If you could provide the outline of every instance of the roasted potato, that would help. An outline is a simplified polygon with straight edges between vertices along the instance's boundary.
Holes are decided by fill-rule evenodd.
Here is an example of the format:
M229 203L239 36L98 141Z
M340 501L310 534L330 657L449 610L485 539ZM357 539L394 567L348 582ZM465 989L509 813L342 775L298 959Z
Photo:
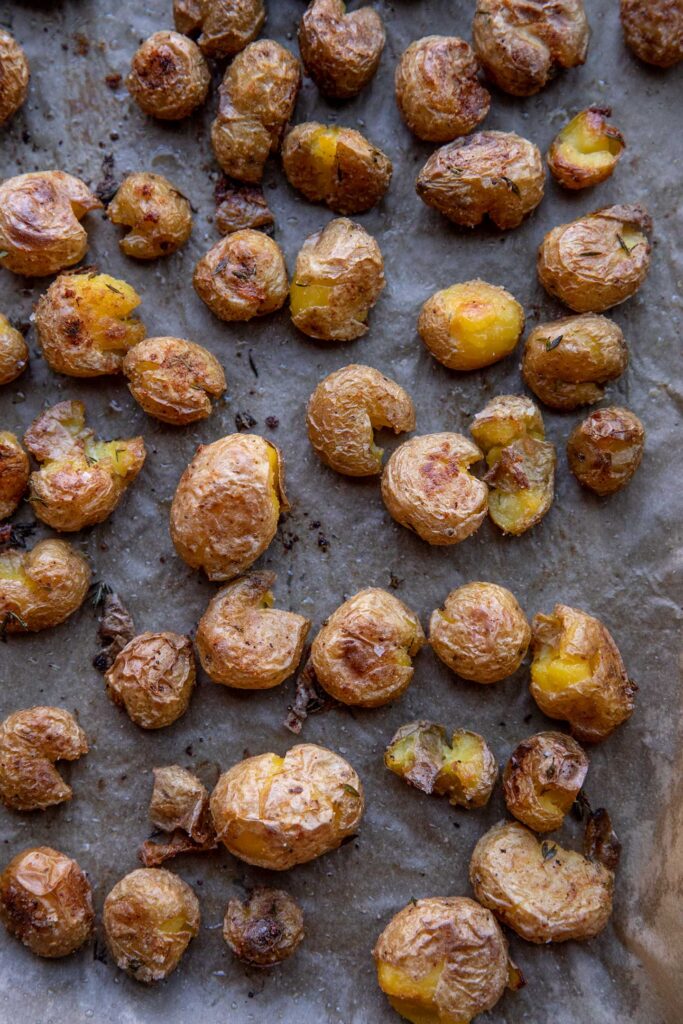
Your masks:
M91 887L85 874L76 861L55 849L45 846L26 848L9 862L0 876L0 918L10 934L17 938L36 955L49 958L66 956L81 947L92 933L94 920Z
M456 224L467 227L477 226L487 215L499 229L511 229L520 225L526 215L536 208L543 198L545 175L540 152L534 144L513 132L491 131L479 132L465 138L457 139L435 151L419 173L416 183L417 195L429 206L434 208Z
M301 57L307 72L313 79L321 92L332 98L347 99L357 95L369 82L377 70L385 42L385 32L380 16L372 7L366 6L347 13L344 0L312 0L301 19L298 32L298 40Z
M628 349L619 325L604 316L585 314L539 324L530 333L525 344L522 365L522 376L528 387L549 407L565 411L586 404L592 404L603 399L607 382L620 378L628 364Z
M88 242L86 231L79 222L89 211L102 207L101 202L80 179L60 171L43 171L21 175L5 180L0 186L0 266L16 274L33 277L48 276L79 262L86 253Z
M517 670L526 654L531 638L531 632L527 619L513 594L505 588L492 583L472 582L451 591L446 598L442 609L435 609L430 619L429 642L436 655L453 671L463 678L482 684L489 684L502 680Z
M273 608L272 588L276 579L275 572L263 571L251 573L223 587L210 602L197 627L196 644L202 666L209 677L215 682L236 688L253 690L268 689L278 685L294 673L301 658L311 621L296 613Z
M683 8L679 0L621 0L621 21L626 43L640 60L664 68L669 68L683 59Z
M64 760L75 761L89 751L85 734L71 714L63 708L39 706L12 713L0 725L0 798L7 807L19 811L41 810L71 799L73 789L62 779L53 762Z
M62 623L81 606L89 589L91 574L87 560L69 544L63 541L51 539L39 541L29 552L11 548L0 552L0 629L3 634L42 630Z
M25 52L10 33L0 27L0 126L6 123L19 109L25 102L28 91L30 72L28 61Z
M280 963L292 955L304 937L304 921L302 911L294 899L281 889L258 888L251 891L245 900L231 899L228 904L224 920L223 937L234 954L244 962L257 967L268 967Z
M123 706L133 722L144 729L158 729L170 725L183 715L188 708L196 680L195 664L191 640L186 636L170 632L146 632L133 638L117 656L105 675L108 696L116 705Z
M339 473L351 476L370 476L381 472L383 452L375 443L374 430L392 429L395 434L415 429L415 410L411 399L403 388L374 368L357 364L351 364L332 373L319 383L309 400L307 412L308 436L315 451L326 464Z
M643 424L635 414L623 407L611 406L593 412L574 429L567 443L567 453L570 468L580 483L602 496L612 494L626 486L638 469L643 455L645 435Z
M169 180L163 176L147 172L129 174L123 181L107 209L107 216L113 224L122 225L130 229L119 242L119 247L125 255L142 260L151 260L174 253L186 243L190 236L192 228L191 206L187 198L175 188Z
M249 44L229 65L220 88L218 112L211 129L211 140L215 156L222 169L232 178L251 183L260 183L268 156L278 151L287 124L292 115L301 80L300 62L288 50L273 40L263 39Z
M607 121L611 114L611 108L589 107L575 116L556 136L548 152L547 162L553 177L566 188L576 190L596 185L610 177L625 148L625 142L620 130Z
M173 16L175 28L178 32L190 36L195 36L200 30L202 15L201 0L173 0Z
M354 769L340 756L313 743L293 746L283 758L271 752L248 758L221 775L211 796L211 812L218 837L232 854L250 864L271 870L284 870L309 861L338 847L358 830L364 807L362 784Z
M568 721L573 737L583 742L597 742L609 736L617 726L629 718L634 709L634 697L637 686L628 676L618 649L606 627L597 619L578 609L558 604L550 615L537 614L532 621L532 660L530 691L538 706L548 717Z
M0 314L0 385L10 383L19 377L29 363L29 350L22 334L12 326L10 322L4 315Z
M478 529L486 515L488 503L488 487L469 472L469 466L483 458L480 450L461 434L444 432L411 438L394 451L386 465L381 480L382 497L389 513L399 523L417 533L424 540L433 545L449 545L458 543Z
M177 764L153 769L154 784L149 807L150 818L157 829L170 834L170 838L159 841L150 838L142 844L139 855L145 867L156 867L180 853L189 852L202 852L217 848L217 841L210 813L208 792L198 777Z
M216 186L214 192L216 203L215 226L222 235L249 228L269 231L276 222L260 185L249 185L233 182L223 174Z
M221 364L207 349L190 341L173 337L156 337L146 339L127 352L122 367L130 392L146 413L166 423L183 425L204 419L212 413L211 399L220 397L226 389L226 380Z
M531 4L525 0L478 0L472 28L475 51L489 78L501 89L516 96L529 96L541 90L558 69L575 67L585 62L590 32L582 0L535 0Z
M385 154L354 129L311 121L296 126L287 133L282 146L282 161L285 174L290 184L312 202L322 202L337 214L348 215L366 211L380 201L389 187L392 173L392 163Z
M202 568L210 579L221 581L232 579L245 571L266 549L275 535L280 514L289 508L284 489L284 468L279 448L257 435L237 433L222 438L207 446L200 446L181 478L175 493L170 513L170 532L176 551L193 568Z
M87 270L64 273L55 279L36 305L35 320L37 335L44 356L52 371L76 377L90 377L120 373L126 352L146 336L145 325L132 313L140 304L141 298L132 286L107 274Z
M514 351L524 326L524 310L510 293L502 288L477 279L456 284L436 292L422 306L418 322L418 331L425 345L437 360L450 369L466 371L482 368L498 361Z
M29 458L15 435L6 431L0 431L0 521L12 515L18 506L28 485L30 470Z
M551 507L554 495L554 482L556 455L554 444L544 440L544 427L540 410L529 398L519 395L502 395L494 398L474 417L471 428L473 438L484 452L489 469L484 479L489 487L488 511L493 522L506 534L520 535L539 523Z
M200 298L219 319L227 321L245 321L274 312L282 307L288 295L287 271L281 249L275 241L260 231L246 229L236 231L221 239L196 264L193 277L193 285Z
M143 868L130 872L115 885L104 900L103 921L105 936L116 965L127 972L138 981L149 983L164 979L176 968L191 939L198 934L200 922L199 903L191 887L176 875L165 869Z
M130 72L126 79L126 86L132 97L144 113L162 120L178 120L186 118L205 101L211 79L208 65L198 46L191 40L178 32L161 31L155 33L142 43L133 56Z
M314 640L311 649L311 659L317 681L334 699L348 705L366 707L377 707L397 698L407 689L413 676L412 660L426 641L418 617L405 604L387 591L377 588L366 588L344 602L323 625Z
M536 734L518 744L508 761L503 774L504 795L508 811L521 822L537 832L547 832L559 829L582 787L588 770L589 762L586 753L576 741L563 733L548 731Z
M312 338L329 341L352 341L368 332L367 319L385 284L383 258L377 242L360 225L345 218L339 218L329 222L324 228L307 238L298 254L290 291L290 309L293 322L298 329Z
M197 42L205 56L219 59L236 54L256 38L264 24L266 17L263 0L174 0L173 8L176 31L191 35L201 32Z
M414 1024L468 1024L474 1017L496 1006L506 987L520 987L512 979L517 971L509 959L507 942L494 916L473 900L465 897L434 897L418 900L414 899L390 921L380 936L373 951L379 985L396 1012Z

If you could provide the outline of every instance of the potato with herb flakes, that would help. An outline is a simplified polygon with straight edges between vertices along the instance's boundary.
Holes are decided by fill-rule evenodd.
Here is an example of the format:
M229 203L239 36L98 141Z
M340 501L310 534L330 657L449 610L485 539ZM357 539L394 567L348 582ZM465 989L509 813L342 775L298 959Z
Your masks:
M14 712L0 724L0 798L5 806L18 811L42 810L72 799L72 789L63 779L55 766L56 761L75 761L89 752L85 734L71 713L60 707L38 706Z
M0 126L4 125L20 108L24 103L27 97L30 74L29 64L24 51L11 34L0 27Z
M214 356L204 347L184 339L172 337L147 338L128 351L122 367L130 392L146 413L165 423L183 425L207 418L212 412L211 398L218 399L226 390L226 381L222 366Z
M275 241L260 231L246 229L232 232L217 243L196 264L193 277L193 285L200 298L219 319L230 322L250 320L255 317L269 314L281 308L287 298L288 290L287 272L282 251Z
M40 541L29 552L11 548L0 552L0 630L3 635L21 632L36 632L62 623L81 606L87 594L92 575L87 560L69 544L63 541L51 539Z
M0 521L12 515L17 508L27 487L30 473L30 465L28 457L15 435L7 431L0 431Z
M334 99L348 99L358 94L369 82L377 70L385 42L385 33L382 21L376 10L368 5L347 13L344 0L311 0L300 22L298 33L299 48L305 68L323 94Z
M596 185L610 177L625 148L625 141L619 129L607 121L611 114L611 108L589 107L578 114L558 133L550 147L547 158L548 165L554 178L566 188L576 190Z
M503 780L505 801L508 811L521 822L537 832L547 832L559 829L583 785L588 769L588 757L580 745L571 737L559 732L545 731L522 741L511 754L504 771Z
M683 59L683 8L679 0L621 0L620 5L621 20L625 41L639 59L649 64L664 68L672 67Z
M223 937L235 956L243 962L256 967L269 967L282 962L294 953L304 937L304 921L302 911L294 899L283 890L267 888L256 888L251 891L245 900L231 899L228 904L223 925Z
M601 496L613 494L627 485L639 467L643 455L645 435L643 424L635 414L623 407L611 406L593 412L574 429L567 442L567 452L570 469L581 484Z
M218 59L233 56L256 38L265 22L266 15L263 0L174 0L173 8L176 31L189 35L200 34L197 43L205 56Z
M113 224L121 225L130 229L119 242L119 247L125 255L142 260L151 260L174 253L186 243L192 231L192 219L190 203L164 176L147 172L138 172L129 175L124 179L107 209L107 216Z
M195 686L196 672L192 644L188 637L171 632L146 632L133 638L119 653L105 675L108 696L116 704L123 707L133 722L142 728L157 729L169 726L186 712Z
M161 120L180 120L186 118L205 101L211 80L209 69L205 59L197 45L184 35L173 31L158 31L143 42L132 58L131 69L125 81L129 93L144 113Z
M22 374L29 362L29 351L23 335L13 327L8 318L0 313L0 386L12 382Z

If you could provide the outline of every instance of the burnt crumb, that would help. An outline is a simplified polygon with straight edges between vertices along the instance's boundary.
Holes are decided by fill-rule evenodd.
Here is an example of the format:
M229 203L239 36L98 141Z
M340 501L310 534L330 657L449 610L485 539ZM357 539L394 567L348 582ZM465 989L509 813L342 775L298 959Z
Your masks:
M185 749L185 752L188 757L190 757L194 756L193 744L188 744Z
M27 145L31 143L32 139L30 132L26 129L23 129L21 135L23 143Z
M113 91L119 88L122 80L122 75L118 73L111 73L106 76L104 80L109 89Z
M106 945L103 943L96 937L94 941L93 950L93 959L104 964L108 964L108 957Z
M299 536L291 531L287 530L283 530L281 536L283 547L285 551L290 551L299 540Z
M329 550L330 544L325 535L321 530L318 534L317 541L318 546L323 552L327 552Z
M399 588L404 582L404 578L400 578L392 572L390 574L389 585L391 589L395 590Z
M242 432L247 431L257 425L257 421L249 412L239 411L235 416L235 424L237 431Z
M34 521L33 523L15 524L5 524L0 527L0 550L6 547L12 547L25 549L27 539L31 537L35 532L37 525Z
M526 725L527 724L531 721L533 717L531 713L529 713L523 717L523 721Z
M100 650L93 659L93 665L99 672L105 672L113 663L118 654L135 635L135 627L132 617L119 598L106 584L95 584L93 599L95 607L102 606L102 611L97 634Z
M79 32L74 34L73 36L75 52L78 56L87 56L90 50L90 41L84 34Z
M101 173L101 179L93 190L95 194L105 206L112 200L118 189L118 185L114 175L114 156L111 152L104 155L102 162Z
M270 429L277 429L279 425L279 421L278 417L274 416L267 416L265 420L266 426Z
M304 667L297 677L294 703L288 706L288 713L284 722L285 727L296 735L301 733L304 722L308 716L326 711L335 706L336 702L332 700L318 684L311 658L307 655Z
M258 378L259 374L256 364L253 357L251 348L248 353L248 359L249 365L255 377Z
M309 525L309 530L314 531L319 529L322 523L318 520L313 520Z

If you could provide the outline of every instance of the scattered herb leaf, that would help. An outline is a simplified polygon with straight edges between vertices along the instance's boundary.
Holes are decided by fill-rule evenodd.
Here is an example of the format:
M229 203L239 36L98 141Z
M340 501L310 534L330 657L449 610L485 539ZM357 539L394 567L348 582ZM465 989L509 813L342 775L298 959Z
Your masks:
M112 593L111 587L105 581L95 581L90 588L90 595L93 608L97 608L103 603L106 596Z
M626 254L630 256L633 247L630 249L620 233L617 233L617 239L619 244L621 248Z
M559 335L552 339L546 340L545 347L545 351L551 351L557 347L563 339L563 335Z
M360 799L360 794L354 787L349 784L345 783L343 786L344 791L348 794L356 798Z
M556 856L557 852L557 846L548 842L549 841L543 841L541 845L541 851L544 862L551 859Z

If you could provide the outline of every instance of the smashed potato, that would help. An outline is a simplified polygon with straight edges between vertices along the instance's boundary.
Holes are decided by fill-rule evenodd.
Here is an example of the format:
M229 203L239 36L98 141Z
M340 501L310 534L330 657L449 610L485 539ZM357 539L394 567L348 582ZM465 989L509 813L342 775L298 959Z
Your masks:
M183 715L188 708L196 680L195 664L191 642L187 636L169 632L147 632L133 638L117 656L105 675L108 696L116 705L123 706L133 722L144 729L159 729L170 725Z
M193 277L193 285L200 298L219 319L226 321L245 321L274 312L282 307L288 295L287 271L281 249L275 241L260 231L246 229L236 231L221 239L196 264Z
M548 731L537 734L521 742L511 754L504 771L503 780L505 800L509 813L536 832L547 832L559 829L583 785L589 764L587 755L576 741L563 733Z
M215 188L216 211L215 224L219 232L223 235L248 228L260 229L267 231L273 227L275 219L269 207L261 186L233 183L226 176L222 176Z
M29 458L15 435L6 431L0 431L0 521L12 515L18 506L28 485L30 470Z
M205 419L212 411L211 399L220 397L226 389L226 380L221 364L208 350L195 343L176 337L157 337L145 339L126 354L122 367L130 392L146 413L164 422L176 425L183 425Z
M197 627L196 643L202 667L214 682L241 689L268 689L278 685L294 673L301 658L311 621L301 615L272 607L274 599L271 591L277 577L273 571L251 573L223 587L210 602Z
M596 185L610 177L625 148L625 141L619 129L609 123L608 119L611 115L611 108L589 107L578 114L563 128L553 141L549 150L547 160L553 177L566 188L576 190Z
M248 758L221 775L211 796L211 810L217 834L231 854L250 864L271 870L285 870L313 859L339 847L343 841L357 832L364 808L363 788L358 775L342 757L325 748L312 744L303 744L292 747L283 758L271 752Z
M130 72L126 79L126 88L144 113L162 120L179 120L187 117L205 101L211 79L207 63L198 46L191 40L178 32L160 31L145 40L133 56Z
M514 133L490 130L457 139L435 151L419 173L416 183L417 195L429 206L434 208L456 224L467 227L476 227L487 215L499 229L511 229L520 225L526 215L536 208L543 198L545 175L540 152L534 144Z
M0 385L10 383L19 377L29 363L29 350L22 334L12 326L10 322L4 315L0 313Z
M245 900L231 899L228 904L223 925L223 936L230 949L240 960L253 966L268 967L283 961L293 954L304 937L304 921L302 911L294 899L281 889L258 888L251 891Z
M387 591L377 588L366 588L344 602L321 627L311 647L311 659L317 681L334 699L348 705L366 707L377 707L397 698L407 689L413 676L412 660L426 641L418 617L405 604Z
M489 684L502 680L517 670L526 654L531 638L531 630L523 611L512 593L505 588L492 583L472 582L451 591L446 598L442 609L435 609L430 620L429 643L440 660L461 677L482 684Z
M217 848L217 841L210 813L208 792L197 776L176 764L153 769L154 784L149 807L150 817L155 827L171 835L169 839L158 842L152 839L145 841L138 854L145 867L156 867L180 853L189 852L202 852Z
M84 601L90 584L91 572L87 560L69 544L63 541L51 539L40 541L29 552L11 548L0 552L0 628L3 634L23 632L34 632L60 624L78 609Z
M190 236L192 228L191 206L187 198L178 191L166 177L148 172L129 174L123 181L107 209L107 216L113 224L122 225L130 229L119 242L119 247L125 255L143 260L150 260L174 253L184 245Z
M385 154L366 139L360 132L348 127L330 126L312 121L295 126L286 135L282 148L283 169L290 184L312 202L321 202L338 214L347 215L364 212L379 202L389 187L392 173L392 163Z
M567 443L567 452L570 469L582 485L602 496L612 494L626 486L638 469L643 455L645 435L643 424L635 414L622 407L612 406L594 411L574 429Z
M30 74L29 65L24 51L11 34L0 27L0 126L6 123L19 109L24 103L27 97Z
M367 85L377 70L385 42L385 32L380 16L372 7L366 6L347 13L344 0L312 0L304 14L299 25L298 38L301 57L307 72L311 76L322 93L335 99L348 99L356 95Z
M621 21L626 43L641 61L664 68L672 67L683 59L683 8L678 0L620 0Z
M383 452L375 443L374 430L392 429L395 434L415 429L415 410L411 399L403 388L374 368L357 364L351 364L332 373L319 383L309 400L307 411L308 436L315 451L326 464L336 471L351 476L369 476L381 472Z
M205 56L218 59L233 56L256 38L264 24L266 15L263 0L173 0L174 19L176 30L190 36L201 31L197 43Z
M478 529L486 515L488 503L488 487L468 471L469 467L482 458L482 453L472 442L460 434L444 432L416 437L403 443L390 457L383 472L381 484L382 498L391 516L402 525L414 531L424 540L433 545L449 545L459 543Z
M16 274L33 277L48 276L79 262L85 254L88 246L87 234L80 221L90 211L102 207L100 200L90 191L83 181L61 171L44 171L20 175L6 180L0 186L0 266Z
M423 304L418 321L418 331L425 345L438 361L450 369L466 371L482 368L498 361L514 351L524 326L524 310L511 294L503 288L477 279L453 285L436 292Z
M0 725L0 798L7 807L19 811L41 810L72 799L72 789L61 777L55 766L55 761L75 761L89 751L85 734L71 714L63 708L38 706L12 713Z

